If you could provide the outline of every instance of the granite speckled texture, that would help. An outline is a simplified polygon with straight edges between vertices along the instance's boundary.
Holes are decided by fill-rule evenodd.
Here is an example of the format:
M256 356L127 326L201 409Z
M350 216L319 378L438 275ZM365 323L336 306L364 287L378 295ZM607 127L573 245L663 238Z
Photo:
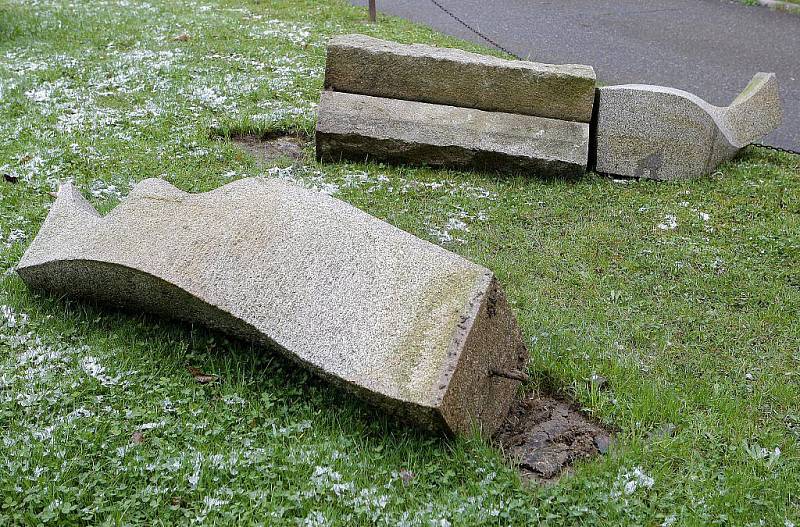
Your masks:
M420 44L402 44L357 34L332 37L328 45L324 88L336 91L510 113L532 115L555 119L588 123L591 118L596 78L593 67L581 65L555 65L516 60L506 60L455 49L434 47Z
M729 107L717 107L688 92L671 88L645 85L623 85L598 88L596 137L597 141L596 170L603 173L663 180L685 179L698 177L711 173L721 163L732 158L740 149L778 127L782 118L782 111L775 74L758 73Z
M240 180L205 194L188 194L157 178L139 182L128 197L102 218L71 184L63 185L39 233L16 268L29 287L107 303L129 310L143 310L199 323L274 348L321 375L422 426L458 433L468 432L475 424L491 434L504 418L519 381L491 374L495 371L525 370L527 355L517 323L492 272L392 226L334 198L280 180L254 178Z
M329 161L370 159L444 167L530 172L540 175L579 176L586 170L589 144L589 124L583 123L417 102L327 91L321 94L316 132L317 158Z

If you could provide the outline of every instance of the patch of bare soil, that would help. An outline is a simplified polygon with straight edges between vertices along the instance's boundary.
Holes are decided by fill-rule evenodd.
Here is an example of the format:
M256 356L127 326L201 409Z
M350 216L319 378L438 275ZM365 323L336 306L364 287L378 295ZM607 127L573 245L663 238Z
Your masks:
M304 156L303 150L309 140L299 135L277 135L264 138L256 135L240 135L232 138L233 142L256 157L257 160L262 163L271 163L277 160L283 160L288 159L296 161L302 160Z
M494 439L502 448L506 456L517 465L524 480L537 483L554 483L564 474L575 461L606 453L612 441L611 433L598 423L584 415L568 402L547 397L529 396L514 403L505 422L495 435Z

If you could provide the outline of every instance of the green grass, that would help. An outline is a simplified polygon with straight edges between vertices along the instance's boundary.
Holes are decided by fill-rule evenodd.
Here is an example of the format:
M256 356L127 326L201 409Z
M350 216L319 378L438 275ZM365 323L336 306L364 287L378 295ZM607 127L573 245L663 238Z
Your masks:
M0 171L18 183L0 182L0 407L0 525L166 525L195 523L235 525L789 525L800 520L800 157L751 148L709 178L682 183L618 182L592 175L572 182L527 175L508 177L367 164L317 165L310 150L305 168L283 166L268 170L219 135L234 130L311 132L324 64L324 42L333 33L363 32L403 41L481 49L393 18L374 26L362 24L364 13L337 0L227 2L0 0ZM590 413L619 430L611 454L582 464L555 486L527 489L498 452L480 437L448 439L422 434L312 377L281 358L205 330L138 314L126 314L29 292L12 270L46 215L58 182L71 178L101 211L109 211L137 180L158 175L187 191L206 191L236 178L267 173L329 192L397 226L492 268L504 285L530 346L532 379L524 389L553 391L576 399ZM222 383L199 386L185 369L187 364L221 376ZM585 381L595 372L609 379L609 389L598 392ZM673 437L648 437L669 422L677 427ZM189 41L172 40L185 31Z
M759 0L739 0L743 3L747 5L755 6L759 6L760 5L758 1ZM800 5L800 0L781 0L783 1L790 4L796 4Z

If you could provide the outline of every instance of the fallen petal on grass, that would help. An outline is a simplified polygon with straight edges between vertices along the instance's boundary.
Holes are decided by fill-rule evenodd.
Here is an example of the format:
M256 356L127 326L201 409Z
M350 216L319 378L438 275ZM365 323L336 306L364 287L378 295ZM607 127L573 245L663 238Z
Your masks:
M204 373L201 369L187 365L187 369L197 383L202 384L208 384L216 382L221 378L216 375Z

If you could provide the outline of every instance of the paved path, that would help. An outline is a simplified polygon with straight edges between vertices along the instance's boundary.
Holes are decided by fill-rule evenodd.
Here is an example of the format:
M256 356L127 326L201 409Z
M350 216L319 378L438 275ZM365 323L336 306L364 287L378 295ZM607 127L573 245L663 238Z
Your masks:
M726 0L436 0L449 10L515 54L535 61L555 63L582 63L594 66L600 81L607 84L640 83L664 85L687 90L716 105L727 105L743 88L757 71L776 72L784 108L784 124L763 141L770 144L800 151L800 15L747 6ZM379 11L423 23L445 33L485 44L482 40L443 12L429 0L377 0ZM367 0L351 0L355 4L365 5Z

